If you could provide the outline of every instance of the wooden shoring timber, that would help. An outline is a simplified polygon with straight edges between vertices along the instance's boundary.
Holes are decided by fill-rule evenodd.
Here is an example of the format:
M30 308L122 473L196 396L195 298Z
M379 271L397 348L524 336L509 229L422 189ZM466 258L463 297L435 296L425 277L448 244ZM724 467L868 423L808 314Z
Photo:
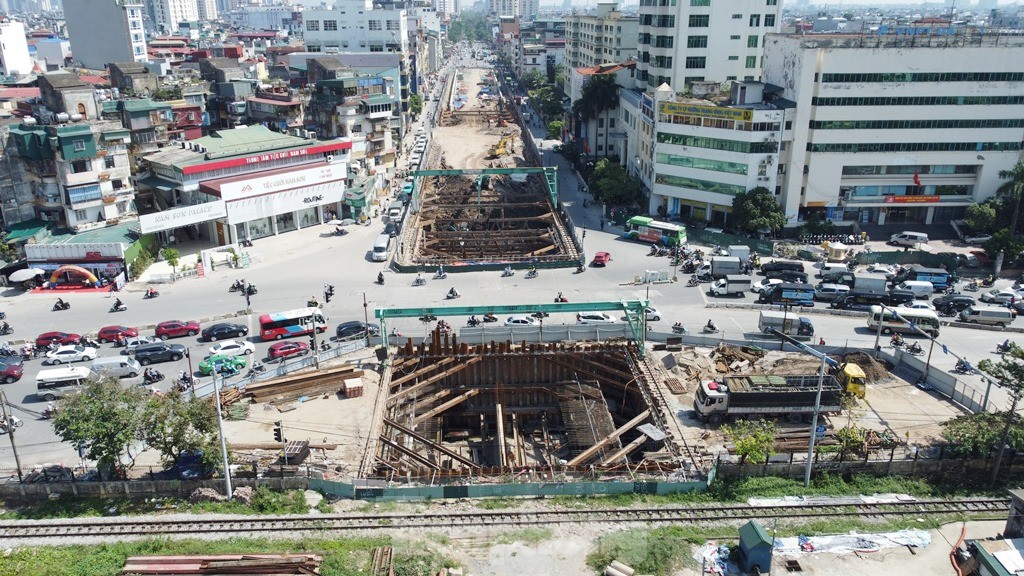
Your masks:
M422 464L436 470L440 470L440 465L436 463L432 462L415 451L407 448L383 436L378 437L381 442Z
M408 400L408 404L404 404L396 407L397 409L401 409L411 417L412 412L409 411L409 407L413 406L417 407L421 405L426 406L431 406L438 401L445 399L453 393L450 389L443 389L428 396Z
M580 373L598 381L613 384L616 383L611 376L593 371L587 368L576 366L562 359L549 355L541 355L540 358L548 362L558 365L571 371ZM608 369L603 365L598 365L602 369ZM587 364L594 364L597 362L588 361ZM623 376L632 380L632 375L627 376Z
M403 426L391 420L385 418L383 423L394 428L404 434L425 445L429 448L446 455L458 461L467 466L475 468L479 468L480 466L467 458L434 442L410 429Z
M451 368L428 378L408 388L399 391L392 394L389 400L398 400L433 383L445 378L479 362L484 357L480 356L476 356L457 366Z
M617 439L623 434L639 425L650 416L650 410L644 410L631 420L569 461L566 466L574 466L583 464L590 460L598 452Z
M645 436L641 435L632 442L600 462L599 466L604 467L610 466L619 460L624 458L629 454L644 444L647 439Z
M454 361L455 359L450 357L428 364L419 366L410 373L404 374L400 377L392 380L388 385L392 388L423 375L424 373L432 371Z
M441 404L426 412L415 417L413 423L417 424L444 412L453 407L480 393L480 389L471 389L464 393Z

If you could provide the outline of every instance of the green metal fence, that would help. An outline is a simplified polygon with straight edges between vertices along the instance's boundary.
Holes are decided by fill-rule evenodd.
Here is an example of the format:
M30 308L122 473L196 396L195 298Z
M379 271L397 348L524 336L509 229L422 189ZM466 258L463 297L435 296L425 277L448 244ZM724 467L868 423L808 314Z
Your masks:
M597 496L631 494L642 494L657 495L706 490L714 475L710 475L708 481L676 482L643 481L631 482L555 482L479 485L426 486L389 488L356 486L346 483L310 478L310 488L335 497L373 501L411 501L432 499L508 497L571 496Z
M699 228L687 226L687 231L688 241L702 244L713 245L718 245L724 247L735 245L743 245L747 246L754 252L764 255L770 256L774 253L775 241L754 239L730 234L711 232Z
M857 256L857 262L862 265L878 264L919 264L927 267L936 268L942 267L955 272L958 264L955 257L929 253L917 250L906 251L860 252Z

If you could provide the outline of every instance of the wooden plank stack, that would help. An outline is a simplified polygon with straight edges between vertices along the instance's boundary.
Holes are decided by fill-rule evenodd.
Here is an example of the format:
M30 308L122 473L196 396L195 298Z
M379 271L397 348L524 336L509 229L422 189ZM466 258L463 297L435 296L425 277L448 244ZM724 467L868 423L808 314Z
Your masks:
M311 554L302 553L298 554L269 554L178 556L134 556L127 559L121 573L124 576L199 575L222 575L237 574L274 576L319 574L322 556Z
M249 396L256 402L289 402L305 396L318 396L322 394L337 393L344 390L346 379L361 378L364 372L348 364L313 371L309 371L248 385L245 394Z

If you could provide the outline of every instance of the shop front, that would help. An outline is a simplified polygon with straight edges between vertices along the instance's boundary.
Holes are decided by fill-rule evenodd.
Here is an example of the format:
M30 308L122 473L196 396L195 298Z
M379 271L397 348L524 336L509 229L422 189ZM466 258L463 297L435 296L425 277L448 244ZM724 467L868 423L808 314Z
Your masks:
M126 265L124 255L124 245L119 243L83 243L81 244L26 244L25 249L29 267L43 270L42 278L44 287L49 289L72 288L95 288L115 284L120 288L126 281Z

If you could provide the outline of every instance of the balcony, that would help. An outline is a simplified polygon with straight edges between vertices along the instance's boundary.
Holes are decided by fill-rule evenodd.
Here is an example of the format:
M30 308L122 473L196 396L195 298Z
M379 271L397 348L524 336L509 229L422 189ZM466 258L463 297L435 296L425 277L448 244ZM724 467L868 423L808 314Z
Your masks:
M63 174L63 183L68 186L76 186L98 182L99 180L99 171L93 170L75 173L69 171Z

